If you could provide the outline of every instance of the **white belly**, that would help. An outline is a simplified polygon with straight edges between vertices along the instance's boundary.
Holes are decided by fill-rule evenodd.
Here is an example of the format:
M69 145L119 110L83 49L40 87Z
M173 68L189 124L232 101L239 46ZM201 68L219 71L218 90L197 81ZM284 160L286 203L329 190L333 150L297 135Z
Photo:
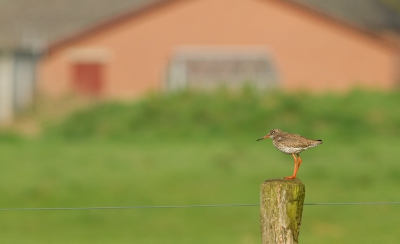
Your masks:
M299 153L305 150L307 149L305 148L300 148L290 147L282 146L282 145L278 147L279 146L274 145L278 150L284 153L288 154Z

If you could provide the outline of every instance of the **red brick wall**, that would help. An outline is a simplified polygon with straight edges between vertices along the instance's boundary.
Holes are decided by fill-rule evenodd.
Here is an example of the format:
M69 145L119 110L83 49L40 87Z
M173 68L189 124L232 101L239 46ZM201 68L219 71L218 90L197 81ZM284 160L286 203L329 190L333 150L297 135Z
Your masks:
M239 47L254 46L267 48L273 56L279 73L280 83L283 89L320 91L331 90L339 91L348 89L359 84L366 87L375 87L386 89L394 86L396 79L397 55L394 48L379 38L325 17L292 5L282 0L176 0L161 7L152 9L94 31L57 48L48 56L44 58L39 71L39 88L43 93L55 96L73 91L73 78L70 67L76 62L87 61L101 62L104 67L104 81L100 94L104 97L134 97L152 90L158 90L162 88L165 72L169 58L178 46L235 46Z

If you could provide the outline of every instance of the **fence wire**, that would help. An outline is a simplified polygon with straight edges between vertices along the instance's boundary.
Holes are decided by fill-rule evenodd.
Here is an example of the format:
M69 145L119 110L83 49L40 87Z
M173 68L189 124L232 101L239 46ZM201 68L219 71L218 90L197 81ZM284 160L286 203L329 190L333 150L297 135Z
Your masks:
M56 211L87 210L109 210L144 209L173 209L196 208L208 208L231 207L256 207L261 205L259 204L204 204L200 205L171 205L137 206L116 206L94 207L53 207L21 208L0 208L0 211L6 212L7 211ZM400 202L325 202L323 203L304 203L303 206L326 206L349 205L399 205Z

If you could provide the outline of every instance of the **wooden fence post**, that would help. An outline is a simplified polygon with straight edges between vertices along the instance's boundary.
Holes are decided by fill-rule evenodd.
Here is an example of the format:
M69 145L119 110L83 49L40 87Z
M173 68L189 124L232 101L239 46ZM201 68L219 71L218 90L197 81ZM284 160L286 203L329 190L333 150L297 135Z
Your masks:
M292 180L276 179L266 180L261 186L260 203L262 244L297 244L301 222L302 213L305 194L305 185L297 178Z

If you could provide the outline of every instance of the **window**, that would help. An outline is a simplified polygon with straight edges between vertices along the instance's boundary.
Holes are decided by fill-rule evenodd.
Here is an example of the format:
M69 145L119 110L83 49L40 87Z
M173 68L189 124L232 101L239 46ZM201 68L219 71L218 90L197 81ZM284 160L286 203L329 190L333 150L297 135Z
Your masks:
M262 89L273 87L277 85L279 78L272 57L264 48L248 47L233 47L229 48L225 47L188 47L179 49L175 52L170 60L167 81L167 86L170 91L187 87L204 89L217 87L221 85L234 88L249 85Z

